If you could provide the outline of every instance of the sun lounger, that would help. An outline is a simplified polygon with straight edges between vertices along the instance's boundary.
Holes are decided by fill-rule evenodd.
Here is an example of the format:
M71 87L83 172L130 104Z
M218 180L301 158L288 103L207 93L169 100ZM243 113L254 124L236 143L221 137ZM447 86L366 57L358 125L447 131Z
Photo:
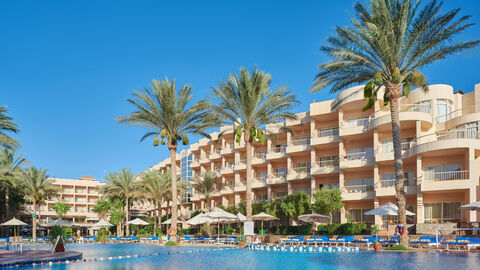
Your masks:
M352 243L356 243L360 245L364 245L368 247L373 244L376 239L376 237L374 236L363 236L365 237L355 240L353 240Z
M36 242L39 243L46 243L50 242L50 239L46 237L37 237Z
M429 247L436 246L437 244L437 240L436 237L432 236L421 236L415 244L421 248L424 247ZM441 243L441 238L439 238L439 242L438 243Z
M23 239L23 243L30 243L31 241L31 239L29 238L24 237Z
M464 248L468 249L469 250L473 247L475 248L480 247L480 238L472 237L457 237L454 239L450 239L442 240L441 243L442 245L447 247L447 250L451 245L454 247L459 249Z
M181 241L189 243L194 241L196 239L195 236L185 236L181 238Z
M74 243L75 242L75 238L73 237L67 237L66 240L68 243Z
M226 240L225 239L225 243L230 244L237 244L239 241L237 236L228 236Z
M353 243L352 242L355 238L355 236L341 236L343 237L339 237L336 239L336 243L339 244L345 245L349 244Z
M8 244L8 240L10 239L7 238L0 238L0 245L7 245Z
M9 237L9 249L11 253L17 253L15 252L22 253L23 251L23 237L21 236L13 236Z
M111 236L113 237L109 237L108 242L115 243L119 243L117 242L121 241L121 237L115 237Z
M127 243L133 243L138 241L138 237L136 236L128 236L130 237L126 237L125 240Z

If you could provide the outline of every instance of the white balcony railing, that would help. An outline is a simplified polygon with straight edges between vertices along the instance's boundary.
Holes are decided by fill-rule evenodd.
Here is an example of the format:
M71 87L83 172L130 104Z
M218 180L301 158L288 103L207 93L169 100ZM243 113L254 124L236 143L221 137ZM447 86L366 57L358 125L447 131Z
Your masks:
M310 137L305 137L303 138L302 138L291 140L291 145L296 146L310 145Z
M271 148L272 149L268 152L271 153L286 153L286 147L284 146L279 146L281 147L277 147Z
M270 174L270 178L281 178L286 176L286 173L284 172L275 172Z
M373 158L373 154L369 152L357 152L353 153L350 153L345 155L344 159L347 160L360 160L369 159Z
M396 180L394 179L389 179L387 180L381 180L381 187L383 187L383 188L395 186L396 182ZM410 183L413 183L414 185L414 180L412 179L405 179L404 182L404 186L410 186Z
M339 129L337 128L332 128L330 129L326 129L320 130L317 132L317 136L320 137L325 137L338 136L339 134Z
M328 167L332 167L339 166L339 160L337 159L335 160L328 160L318 161L317 160L316 165L321 168Z
M435 133L430 134L419 137L415 140L414 144L419 145L432 142L456 139L476 139L476 140L480 139L480 137L479 132L474 130L460 129L454 129L456 130L451 130L443 132Z
M468 170L464 170L460 171L454 171L438 172L428 171L424 172L424 181L441 181L460 180L464 180L469 179L469 175Z
M453 119L453 118L469 114L478 113L480 113L480 105L474 105L472 106L467 106L463 108L456 110L444 115L440 115L436 118L442 118L448 120Z
M296 167L291 169L291 173L310 173L310 167Z
M349 186L345 186L345 188L349 193L358 192L363 192L370 191L374 190L374 186L368 185L353 185Z
M261 159L265 159L266 157L266 152L259 152L254 154L254 158Z

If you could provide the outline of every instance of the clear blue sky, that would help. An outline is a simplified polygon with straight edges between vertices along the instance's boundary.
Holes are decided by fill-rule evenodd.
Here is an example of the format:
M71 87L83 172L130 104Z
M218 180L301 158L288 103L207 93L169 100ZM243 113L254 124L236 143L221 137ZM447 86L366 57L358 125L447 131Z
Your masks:
M176 78L179 83L193 85L196 99L202 98L209 93L211 87L241 66L251 68L255 65L272 74L275 86L289 86L303 103L294 110L297 112L308 110L308 104L314 100L324 100L332 97L327 91L311 94L309 90L317 71L316 67L327 59L317 50L333 31L335 25L347 25L352 15L353 0L323 1L168 1L74 1L19 1L0 2L0 105L7 105L21 132L17 137L23 146L18 151L25 154L33 165L48 169L52 177L77 178L86 174L101 179L108 173L127 167L140 172L166 158L168 154L165 147L153 147L150 142L138 143L144 131L140 128L123 126L113 121L116 117L128 114L132 109L125 101L133 90L148 86L153 78ZM453 85L456 90L472 91L475 83L480 83L480 49L477 48L423 69L430 83L445 83ZM447 1L444 10L456 7L462 7L462 14L472 14L475 25L461 39L478 39L480 35L480 0L465 1Z

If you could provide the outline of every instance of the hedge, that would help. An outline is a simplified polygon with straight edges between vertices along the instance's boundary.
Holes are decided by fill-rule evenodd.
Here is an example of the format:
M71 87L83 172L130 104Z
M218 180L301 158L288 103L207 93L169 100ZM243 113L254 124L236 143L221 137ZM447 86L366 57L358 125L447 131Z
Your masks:
M340 224L336 223L333 223L329 224L322 224L317 227L320 234L325 235L355 235L366 234L367 227L365 223L348 223Z

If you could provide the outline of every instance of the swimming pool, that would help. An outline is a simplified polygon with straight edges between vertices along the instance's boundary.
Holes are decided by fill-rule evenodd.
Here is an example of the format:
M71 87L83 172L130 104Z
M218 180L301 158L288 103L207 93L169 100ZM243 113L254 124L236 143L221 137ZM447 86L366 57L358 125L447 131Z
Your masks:
M67 246L71 250L83 252L85 259L102 258L107 258L102 261L90 261L48 266L40 266L25 268L24 269L139 269L143 270L152 269L262 269L270 270L277 269L433 269L437 270L444 269L480 269L480 253L445 253L427 252L413 253L383 252L379 253L371 252L343 253L301 253L258 251L241 249L225 249L213 247L163 247L150 245L130 244L72 244ZM125 255L139 255L142 257L123 258ZM116 256L122 256L122 259L112 259ZM113 257L110 261L108 257Z

